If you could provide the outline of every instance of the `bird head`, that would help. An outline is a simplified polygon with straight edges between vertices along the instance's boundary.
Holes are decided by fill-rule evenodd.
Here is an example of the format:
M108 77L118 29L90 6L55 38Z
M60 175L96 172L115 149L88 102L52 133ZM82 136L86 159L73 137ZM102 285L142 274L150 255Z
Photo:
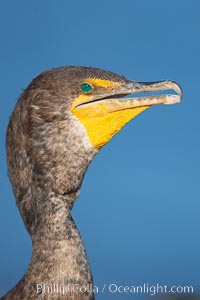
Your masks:
M180 102L182 93L180 87L174 81L140 82L129 80L122 76L106 71L94 68L82 67L61 67L43 73L33 81L32 85L41 89L41 93L49 92L49 96L45 102L42 95L35 100L32 107L35 105L38 114L44 122L51 120L59 120L69 119L75 117L77 122L76 129L83 126L89 143L97 150L101 149L126 123L151 106L158 104L172 104ZM173 90L178 94L166 94L154 95L153 92L164 91L167 90ZM144 96L144 92L151 92L152 95Z
M120 75L94 68L84 67L60 67L42 73L32 81L20 98L11 117L7 132L7 153L9 174L22 215L33 216L34 199L42 194L77 195L85 172L94 156L124 125L146 109L156 104L173 104L181 101L181 89L174 81L163 81L146 83L129 80ZM175 90L173 94L145 95L140 93L163 91L165 90Z

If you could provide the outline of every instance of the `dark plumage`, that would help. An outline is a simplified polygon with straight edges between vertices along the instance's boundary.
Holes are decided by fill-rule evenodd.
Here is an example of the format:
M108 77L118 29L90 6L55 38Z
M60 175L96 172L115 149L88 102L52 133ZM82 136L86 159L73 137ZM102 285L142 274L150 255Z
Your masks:
M12 114L7 131L7 158L9 175L13 188L17 204L27 229L32 238L33 246L32 258L28 270L17 286L2 298L7 300L20 299L38 299L37 284L50 285L56 283L62 286L69 287L70 291L66 295L57 294L52 298L43 292L43 299L76 299L86 300L93 299L93 293L91 289L84 293L74 292L72 288L76 284L86 287L93 282L82 240L71 216L71 210L79 192L84 175L90 163L99 149L91 143L86 128L71 111L72 102L82 93L79 85L87 79L98 79L116 83L120 86L100 86L95 83L93 87L94 91L92 96L88 95L88 102L120 94L123 85L123 94L131 94L130 87L124 90L124 86L131 83L125 77L98 69L83 67L62 67L42 73L33 80L21 96ZM135 90L137 90L138 83L134 83Z

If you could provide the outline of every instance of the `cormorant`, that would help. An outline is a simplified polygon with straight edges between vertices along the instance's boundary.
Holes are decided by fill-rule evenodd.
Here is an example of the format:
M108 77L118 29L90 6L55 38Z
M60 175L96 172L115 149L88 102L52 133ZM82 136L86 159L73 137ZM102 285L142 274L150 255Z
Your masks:
M18 207L26 227L32 239L33 249L31 261L28 269L24 276L15 287L2 298L7 300L40 299L55 299L84 300L95 299L91 288L92 277L81 237L71 216L71 210L78 195L84 175L90 163L99 150L129 121L152 105L159 104L173 104L181 101L181 89L174 81L165 81L146 83L128 80L123 76L99 69L87 67L65 66L43 72L31 82L21 95L12 114L7 130L7 140L6 138L8 171ZM176 91L176 95L164 94L132 97L131 94L137 92L169 90L170 89ZM66 287L66 293L62 295L61 290ZM85 292L81 292L85 287L89 287Z

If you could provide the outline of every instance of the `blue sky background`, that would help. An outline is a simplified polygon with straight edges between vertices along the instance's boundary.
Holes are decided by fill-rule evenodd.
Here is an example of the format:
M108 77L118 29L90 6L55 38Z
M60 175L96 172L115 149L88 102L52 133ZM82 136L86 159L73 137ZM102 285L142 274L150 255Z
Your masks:
M165 79L171 79L180 83L184 93L183 101L180 105L166 106L162 105L151 108L131 122L101 150L91 165L85 177L80 196L73 210L73 216L84 240L95 283L100 288L105 284L133 285L146 283L151 284L193 285L196 291L200 290L200 212L200 191L199 187L200 169L200 140L199 136L200 128L199 114L200 106L199 92L200 80L200 20L199 16L200 1L192 1L126 0L122 1L110 0L93 1L91 0L57 1L47 0L21 1L0 0L0 55L1 59L0 118L0 233L1 240L0 255L0 296L15 285L23 275L28 266L31 254L31 240L25 229L18 211L7 175L5 151L5 133L9 117L21 92L35 76L42 71L53 67L65 65L81 65L92 66L110 70L124 75L130 79L141 81L151 81ZM96 299L149 299L148 295L116 294L106 293L96 295Z

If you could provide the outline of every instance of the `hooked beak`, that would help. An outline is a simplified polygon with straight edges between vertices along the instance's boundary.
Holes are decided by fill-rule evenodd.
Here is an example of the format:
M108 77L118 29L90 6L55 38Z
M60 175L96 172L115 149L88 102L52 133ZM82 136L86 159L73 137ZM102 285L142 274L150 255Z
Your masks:
M94 109L103 105L106 109L107 113L112 112L128 109L143 107L149 107L153 105L160 104L172 104L179 103L182 98L182 90L180 86L176 82L172 81L143 82L127 81L128 82L115 89L113 93L112 92L105 96L105 94L96 99L88 97L85 101L81 101L77 103L79 105L75 105L74 109L77 110L85 108L85 109L89 106ZM162 94L153 94L153 91L157 93L161 91L166 93ZM176 93L167 93L168 90L175 92ZM144 94L148 93L148 95Z
M118 110L130 109L138 107L148 107L157 104L172 104L179 103L182 98L182 90L180 86L176 82L172 81L145 82L129 81L119 89L117 94L113 96L106 97L102 99L97 100L99 105L102 101L106 106L107 112L120 111ZM161 92L159 91L166 92L163 94L153 94L153 92ZM176 93L165 93L170 90ZM148 92L152 93L152 95L144 95ZM125 98L124 96L129 96ZM136 94L136 96L133 95ZM92 102L89 103L92 104ZM141 97L140 95L141 92Z

